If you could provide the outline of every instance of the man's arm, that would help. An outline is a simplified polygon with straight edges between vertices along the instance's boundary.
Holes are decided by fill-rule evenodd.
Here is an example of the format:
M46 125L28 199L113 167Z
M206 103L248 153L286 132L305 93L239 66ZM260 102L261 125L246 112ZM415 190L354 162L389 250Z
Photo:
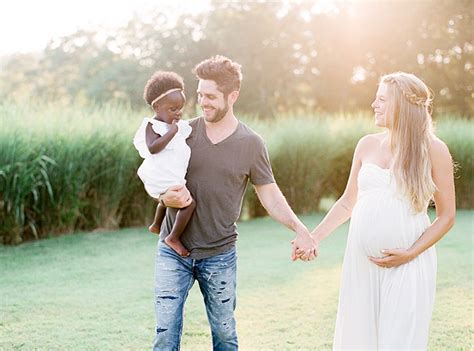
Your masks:
M255 185L256 192L261 203L271 217L296 233L296 237L293 244L291 257L294 261L296 258L296 249L304 250L307 254L308 260L312 260L317 254L317 247L308 230L304 224L300 221L288 204L276 183L269 183L271 184L259 185Z

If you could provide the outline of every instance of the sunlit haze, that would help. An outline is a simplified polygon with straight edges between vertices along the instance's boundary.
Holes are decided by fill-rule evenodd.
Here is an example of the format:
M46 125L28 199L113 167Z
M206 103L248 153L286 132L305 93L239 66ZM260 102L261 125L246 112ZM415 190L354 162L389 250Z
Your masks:
M0 55L22 52L41 51L51 39L70 34L82 28L97 27L114 28L125 24L135 13L144 14L154 8L162 7L171 12L178 14L184 12L196 12L205 10L208 5L208 1L204 0L157 1L149 0L90 0L72 1L50 0L37 1L29 0L17 0L4 3L0 12Z

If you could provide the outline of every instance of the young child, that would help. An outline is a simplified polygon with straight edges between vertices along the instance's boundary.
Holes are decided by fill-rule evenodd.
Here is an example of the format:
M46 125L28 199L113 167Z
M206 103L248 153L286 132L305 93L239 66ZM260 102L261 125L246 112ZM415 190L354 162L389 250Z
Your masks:
M190 134L192 129L187 122L180 119L185 102L183 79L177 73L158 71L148 81L144 90L144 99L151 107L156 115L152 118L145 118L136 133L133 142L140 155L144 160L136 173L142 181L148 194L158 201L159 195L165 192L170 186L186 184L185 176L190 156L190 149L185 140ZM193 199L190 205L178 211L175 222L170 235L166 237L165 243L183 257L189 256L189 252L181 242L180 237L191 217L196 206ZM166 207L160 203L157 207L153 224L148 228L151 232L159 234L162 221L166 213Z

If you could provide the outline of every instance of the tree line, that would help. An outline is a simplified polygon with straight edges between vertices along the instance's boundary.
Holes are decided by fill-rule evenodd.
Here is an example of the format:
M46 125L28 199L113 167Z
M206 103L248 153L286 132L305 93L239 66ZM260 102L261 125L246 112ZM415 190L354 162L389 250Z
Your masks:
M425 80L434 92L436 111L471 116L474 105L474 82L472 21L474 8L470 0L435 0L427 1L347 2L342 3L310 2L213 2L211 11L195 14L171 14L157 8L145 18L136 16L123 26L106 32L97 30L80 30L73 34L52 40L41 53L13 55L2 59L0 74L0 98L21 102L33 99L91 104L114 101L123 102L137 108L144 105L142 93L146 80L155 70L173 70L184 76L190 109L195 98L196 83L191 71L196 63L214 54L223 54L242 64L244 77L243 86L237 108L241 111L259 115L262 119L276 114L306 111L333 111L367 109L375 93L377 81L381 74L401 70L415 73Z

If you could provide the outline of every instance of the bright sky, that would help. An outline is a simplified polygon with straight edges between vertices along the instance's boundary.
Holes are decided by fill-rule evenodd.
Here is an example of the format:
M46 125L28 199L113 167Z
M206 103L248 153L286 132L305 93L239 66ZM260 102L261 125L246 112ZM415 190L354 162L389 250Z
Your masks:
M136 13L140 14L145 13L153 8L160 7L164 8L175 13L204 11L208 7L209 0L98 0L77 0L73 1L63 0L4 0L0 12L0 55L21 52L39 51L43 49L50 39L74 33L77 29L98 26L111 28L123 25Z

